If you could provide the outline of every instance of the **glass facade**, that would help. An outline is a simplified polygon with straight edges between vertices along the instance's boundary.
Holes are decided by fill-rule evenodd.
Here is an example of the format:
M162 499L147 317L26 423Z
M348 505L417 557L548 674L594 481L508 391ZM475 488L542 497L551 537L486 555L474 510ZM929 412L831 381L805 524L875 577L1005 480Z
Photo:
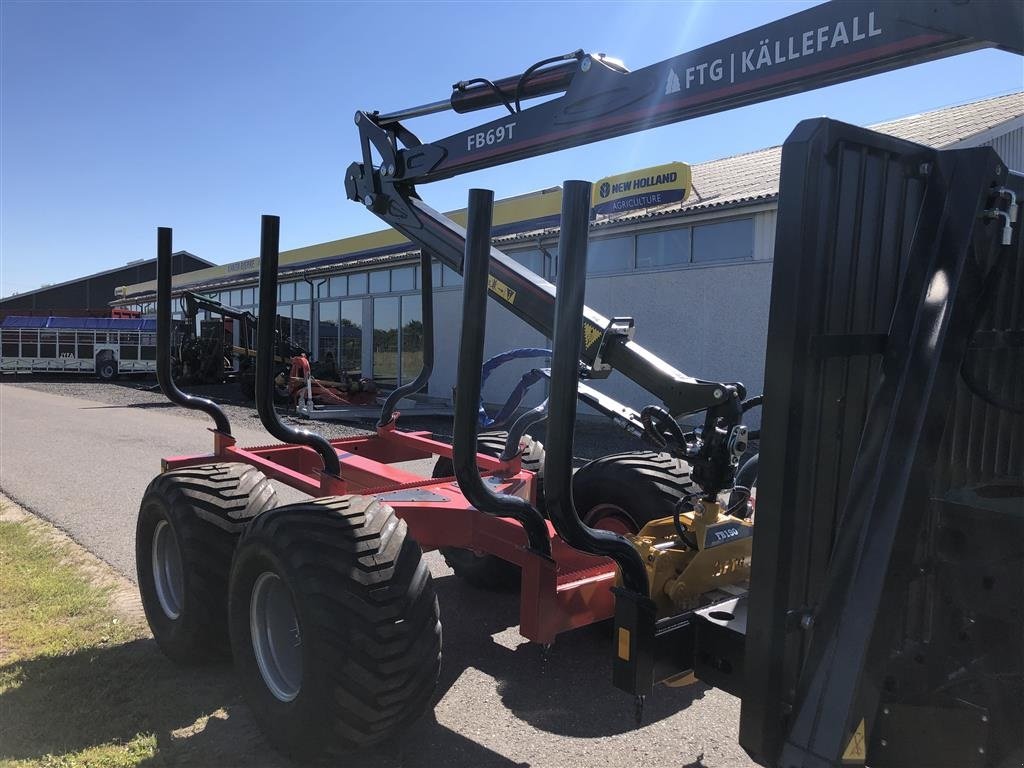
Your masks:
M398 361L399 347L400 297L381 297L373 300L373 344L372 377L381 387L395 387L398 382L399 366Z
M278 286L278 325L283 336L307 351L315 362L335 362L340 372L373 377L384 389L413 380L422 368L424 336L421 307L419 263L304 280L289 279ZM588 275L604 276L752 259L754 254L754 218L750 216L609 236L599 231L589 242ZM549 238L501 246L514 261L549 281L557 278L557 240ZM258 288L251 286L209 293L211 297L226 305L257 313ZM436 261L431 265L434 289L457 288L463 284L462 275ZM40 339L40 345L58 345L58 338ZM239 341L239 331L235 322L235 339Z
M590 240L588 248L588 275L617 274L654 269L669 268L699 263L752 260L754 248L754 220L750 217L721 221L716 221L632 235Z
M423 365L423 354L424 332L422 320L422 304L420 296L412 294L401 297L401 379L403 384L412 381L419 373Z
M340 301L340 340L341 346L339 368L352 374L362 374L363 301L359 300Z

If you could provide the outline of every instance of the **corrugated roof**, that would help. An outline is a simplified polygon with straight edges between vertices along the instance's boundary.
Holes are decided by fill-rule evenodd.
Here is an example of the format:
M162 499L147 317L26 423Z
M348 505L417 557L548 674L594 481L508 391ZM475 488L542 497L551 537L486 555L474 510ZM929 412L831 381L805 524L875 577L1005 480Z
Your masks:
M905 117L872 125L871 129L902 139L938 148L950 146L1024 116L1024 91Z
M637 211L605 219L603 224L610 226L632 221L758 201L773 200L778 193L782 146L773 147L692 165L693 192L684 203ZM938 148L947 147L1014 121L1024 119L1024 91L949 107L866 126L871 129L902 139Z

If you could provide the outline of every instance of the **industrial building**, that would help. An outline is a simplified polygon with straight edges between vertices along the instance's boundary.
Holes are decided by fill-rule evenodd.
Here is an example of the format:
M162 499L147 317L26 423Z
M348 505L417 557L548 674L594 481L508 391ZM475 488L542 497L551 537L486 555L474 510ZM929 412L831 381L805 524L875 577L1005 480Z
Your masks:
M685 199L595 217L592 223L586 303L608 317L631 315L636 320L636 341L688 374L714 380L744 382L751 393L761 392L771 281L781 148L777 146L691 166ZM416 377L423 357L418 270L419 254L393 230L386 230L283 252L280 259L279 311L284 332L318 359L332 354L341 367L373 378L385 388ZM1024 93L1014 93L869 126L876 131L937 148L991 145L1012 169L1024 169ZM556 274L561 189L554 187L495 204L494 245L553 283ZM434 265L436 360L428 394L450 403L456 368L462 278L454 271ZM258 260L252 259L178 275L173 285L209 294L232 306L255 309ZM487 321L487 353L494 354L515 347L546 347L549 341L491 301ZM152 311L155 282L124 283L112 297L116 304ZM645 405L651 397L623 377L614 374L597 388L635 407ZM488 402L502 402L523 369L490 378L484 393ZM595 169L594 178L623 170L610 161L607 169ZM538 391L528 402L535 403L544 395Z
M110 317L111 310L110 303L116 288L129 283L137 283L156 279L156 258L132 261L123 266L110 269L57 284L45 285L35 290L18 293L0 300L0 321L10 315L42 317L56 316L73 317ZM213 267L212 263L185 251L178 251L173 256L173 273L177 275Z

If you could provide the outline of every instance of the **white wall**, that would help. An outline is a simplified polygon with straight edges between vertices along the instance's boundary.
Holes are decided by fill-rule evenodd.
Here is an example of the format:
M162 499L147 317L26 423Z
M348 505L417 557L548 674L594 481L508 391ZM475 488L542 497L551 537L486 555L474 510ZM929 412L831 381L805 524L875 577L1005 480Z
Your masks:
M631 315L637 323L635 341L684 373L701 379L744 382L750 394L759 394L762 388L776 214L774 208L756 213L754 261L687 266L682 268L587 278L585 303L606 316ZM462 289L435 290L436 361L429 394L449 398L456 379ZM485 358L514 347L549 346L544 337L492 300L488 304ZM484 397L488 403L503 403L523 373L540 362L525 361L506 364L485 386ZM638 409L657 399L615 371L607 380L592 383L596 388ZM542 400L547 386L536 384L525 404L534 405ZM750 425L758 426L758 416L753 417ZM581 413L594 413L581 407Z

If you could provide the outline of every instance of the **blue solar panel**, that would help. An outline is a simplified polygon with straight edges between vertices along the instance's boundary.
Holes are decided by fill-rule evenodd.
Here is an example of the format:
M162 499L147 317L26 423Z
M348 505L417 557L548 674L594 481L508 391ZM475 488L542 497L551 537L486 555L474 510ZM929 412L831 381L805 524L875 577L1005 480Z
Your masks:
M57 317L41 317L7 316L0 327L7 328L36 329L103 330L156 332L156 320L152 318L125 319L121 318Z

